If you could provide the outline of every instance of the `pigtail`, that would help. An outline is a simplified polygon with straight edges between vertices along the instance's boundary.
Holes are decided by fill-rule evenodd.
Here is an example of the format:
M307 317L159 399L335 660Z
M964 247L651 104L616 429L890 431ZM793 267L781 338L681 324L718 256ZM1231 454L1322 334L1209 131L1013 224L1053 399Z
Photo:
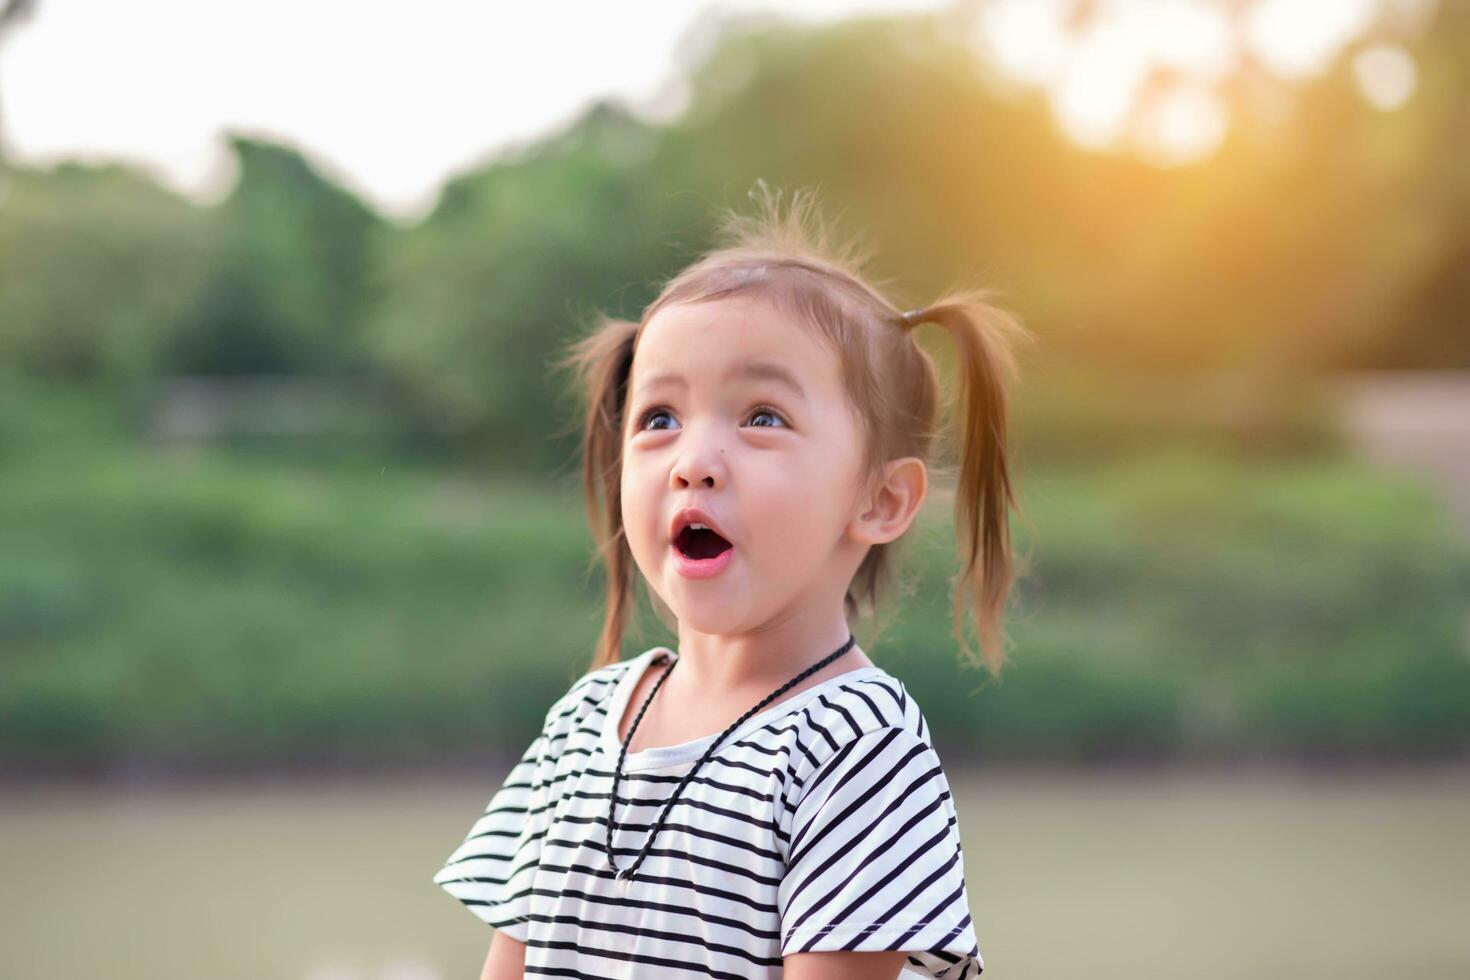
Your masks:
M952 293L931 306L904 314L903 321L910 328L924 321L944 326L954 341L961 395L955 406L962 426L959 448L959 470L955 488L955 529L963 567L952 580L954 632L967 658L978 666L982 662L997 674L1005 661L1004 611L1016 577L1009 526L1009 511L1016 503L1010 479L1007 449L1008 415L1008 386L1017 374L1014 346L1033 339L1015 316L987 302L990 290L974 289ZM965 644L963 624L967 610L974 613L981 649L979 658Z
M596 644L591 670L620 661L623 637L631 617L633 605L634 561L626 540L621 513L621 461L623 412L639 324L602 315L597 326L587 335L572 343L555 366L575 372L575 388L585 396L585 413L582 426L583 479L586 515L597 548L588 570L601 558L607 574L604 624Z

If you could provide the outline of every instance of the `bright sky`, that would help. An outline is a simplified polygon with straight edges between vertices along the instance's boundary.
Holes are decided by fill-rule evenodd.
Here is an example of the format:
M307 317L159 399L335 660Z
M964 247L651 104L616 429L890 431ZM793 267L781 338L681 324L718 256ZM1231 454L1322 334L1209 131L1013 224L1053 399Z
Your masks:
M167 184L201 200L215 200L233 181L219 135L228 127L300 147L323 170L388 214L411 219L431 207L443 179L491 157L503 146L535 138L563 125L595 98L616 95L649 117L678 111L677 79L691 25L711 4L666 0L619 4L549 0L517 5L422 0L410 6L360 0L209 0L40 0L37 13L0 40L0 106L8 150L23 162L117 158L145 164ZM1082 45L1069 42L1057 28L1065 0L991 0L972 40L1016 79L1048 86L1059 122L1078 142L1105 145L1115 138L1134 86L1153 62L1176 63L1205 80L1229 67L1230 47L1223 20L1196 0L1105 0L1102 24ZM1264 0L1247 38L1269 65L1288 76L1315 72L1362 28L1379 2L1422 5L1423 0ZM1164 107L1157 137L1162 153L1184 159L1207 152L1221 139L1227 119L1201 88ZM735 11L774 9L807 21L940 8L934 0L720 0L719 8ZM1391 53L1369 61L1364 78L1390 78L1389 92L1404 92L1405 66Z

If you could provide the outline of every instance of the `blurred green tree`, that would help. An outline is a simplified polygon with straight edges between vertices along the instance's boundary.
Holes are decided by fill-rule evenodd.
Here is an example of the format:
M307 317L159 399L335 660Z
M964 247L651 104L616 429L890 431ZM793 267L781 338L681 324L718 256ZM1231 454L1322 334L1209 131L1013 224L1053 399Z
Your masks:
M367 363L360 342L360 328L372 300L370 262L374 238L386 230L383 221L354 196L321 174L298 151L240 135L231 135L228 143L238 162L239 176L232 193L208 215L212 233L208 269L190 309L184 315L164 355L164 369L171 372L213 374L266 373L340 374L363 370Z
M34 375L121 386L154 374L169 331L182 314L205 267L205 253L209 232L201 210L162 188L148 175L121 163L96 166L67 162L47 171L16 168L9 176L8 192L0 209L0 373Z

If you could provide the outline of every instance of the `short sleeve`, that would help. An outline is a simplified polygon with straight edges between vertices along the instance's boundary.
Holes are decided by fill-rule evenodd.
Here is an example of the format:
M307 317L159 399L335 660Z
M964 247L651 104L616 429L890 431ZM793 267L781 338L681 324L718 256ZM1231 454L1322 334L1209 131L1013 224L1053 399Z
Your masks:
M484 922L525 943L528 929L532 886L538 867L551 809L548 790L552 766L546 750L549 740L544 729L523 754L470 828L467 835L432 879Z
M907 728L887 727L864 734L843 744L802 783L792 817L785 873L778 890L782 956L809 951L908 951L906 969L920 976L953 980L978 976L983 967L969 907L956 814L946 778L933 746Z

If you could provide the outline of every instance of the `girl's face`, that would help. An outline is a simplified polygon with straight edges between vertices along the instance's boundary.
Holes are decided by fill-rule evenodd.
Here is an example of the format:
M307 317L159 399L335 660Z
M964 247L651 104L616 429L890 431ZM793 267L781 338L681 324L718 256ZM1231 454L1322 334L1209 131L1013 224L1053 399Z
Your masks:
M870 544L849 531L861 503L855 484L861 452L859 421L843 390L836 353L763 300L739 297L664 307L645 326L632 365L623 437L622 516L630 551L649 584L686 628L703 633L726 635L754 632L791 618L801 609L841 599ZM714 573L693 573L680 555L674 522L680 511L691 507L703 510L733 547Z

